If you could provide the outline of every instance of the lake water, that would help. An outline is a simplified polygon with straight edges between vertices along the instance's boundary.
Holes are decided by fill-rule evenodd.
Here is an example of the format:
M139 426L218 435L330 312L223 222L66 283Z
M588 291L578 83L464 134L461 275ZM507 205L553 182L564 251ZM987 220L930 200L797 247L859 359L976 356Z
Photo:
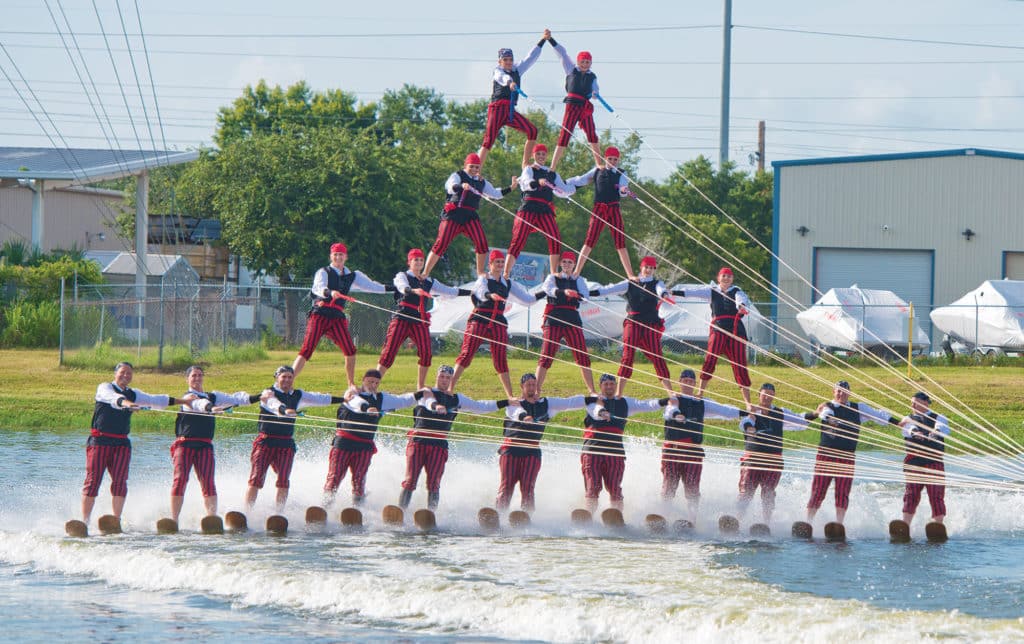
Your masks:
M403 440L385 440L370 469L364 531L343 532L334 513L325 533L307 533L302 526L305 507L319 503L328 450L327 439L300 441L287 514L293 528L285 538L262 533L274 491L272 474L249 521L252 531L244 535L205 536L195 533L203 512L195 479L190 482L179 535L157 536L154 522L167 514L171 471L166 436L136 436L123 535L72 540L63 536L63 521L77 517L84 466L84 436L53 435L43 432L4 432L0 465L0 630L18 641L90 640L111 641L434 641L673 641L688 640L779 641L956 639L1022 641L1024 631L1024 494L951 489L947 492L949 543L931 546L922 539L926 499L912 528L915 542L903 546L888 543L886 522L899 516L902 490L898 484L858 482L854 487L845 545L788 539L790 522L803 518L810 480L793 474L784 475L770 539L723 539L717 535L716 516L734 509L738 471L733 457L711 456L705 469L703 515L693 536L652 537L640 527L648 511L681 518L681 494L674 509L661 503L657 445L647 441L629 441L625 482L627 531L572 527L568 514L583 501L578 452L566 447L547 449L538 484L538 506L529 529L486 535L477 527L476 510L492 504L499 474L493 446L454 444L443 485L436 533L383 527L379 508L396 500L403 471ZM222 511L239 508L247 479L250 439L238 437L218 441L218 485ZM106 480L93 518L110 510ZM814 529L832 517L830 495ZM414 508L426 503L422 486L413 499ZM349 499L347 479L339 496L339 508Z

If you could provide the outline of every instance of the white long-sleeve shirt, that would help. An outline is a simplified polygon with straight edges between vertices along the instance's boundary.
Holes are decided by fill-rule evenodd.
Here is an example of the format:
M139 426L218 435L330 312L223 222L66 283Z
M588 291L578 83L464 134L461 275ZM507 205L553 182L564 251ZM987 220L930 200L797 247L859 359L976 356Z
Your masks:
M458 400L458 404L455 408L449 407L447 412L458 411L465 411L471 413L483 414L498 411L497 400L484 400L478 401L461 394L454 394ZM438 404L436 399L431 395L424 395L419 402L418 405L434 412L434 405ZM431 389L432 394L435 390Z
M703 399L704 405L704 419L718 419L731 420L739 418L740 411L738 408L713 401L709 399ZM665 408L663 416L665 420L672 420L675 415L679 413L679 405L678 398L685 398L693 400L702 400L692 396L686 396L678 395L670 398L669 404Z
M951 428L949 427L948 420L944 415L938 414L936 420L934 429L930 429L925 426L919 426L913 422L910 416L904 417L903 421L906 421L901 429L901 432L904 438L910 438L914 429L922 430L932 432L936 432L946 436L951 435Z
M590 184L595 180L596 174L601 168L594 167L590 170L587 173L566 179L565 183L576 188L580 188ZM620 195L624 195L628 193L629 178L620 170L620 176L618 182L618 188Z
M525 306L531 306L538 300L527 289L517 282L507 280L502 277L498 277L500 282L510 284L509 297L515 301ZM474 296L479 300L488 300L488 282L489 276L479 276L471 289Z
M182 404L179 409L184 412L203 413L210 413L214 406L221 407L229 407L250 405L250 394L243 391L228 393L215 390L211 392L203 392L190 388L186 394L194 394L198 397L190 403ZM215 403L207 397L212 395L216 399Z
M501 190L494 187L488 180L484 179L484 185L480 193L485 196L494 199L501 199L504 195ZM455 194L455 187L464 184L458 171L450 175L445 184L445 189L448 194Z
M535 45L531 50L526 57L513 65L513 71L518 71L521 79L524 74L530 69L540 56L541 50L541 45ZM502 86L508 86L513 80L512 76L508 73L499 65L497 65L492 75L492 80Z
M428 292L432 295L438 295L444 297L454 297L458 296L459 289L444 284L437 280L433 280L430 290ZM408 276L412 274L407 271L403 271L396 274L393 281L395 287L399 293L404 293L410 286Z
M783 431L803 431L807 429L810 421L805 418L803 414L784 408L778 408L783 413L782 426ZM746 416L740 421L739 426L740 430L745 432L749 428L755 428L755 422L753 417L754 413L752 411L751 415Z
M576 188L566 183L556 171L553 186L553 192L555 196L566 198L570 196L576 192ZM533 183L534 181L534 165L524 167L519 179L519 183L520 189L524 192L534 191ZM537 164L539 169L550 170L547 166Z
M309 407L327 406L332 404L332 394L313 392L303 390L302 395L295 409L296 412ZM269 412L282 417L286 408L283 402L278 399L276 395L261 404L262 408ZM271 391L276 393L277 389L272 387Z
M710 301L713 289L727 298L729 297L717 284L712 282L708 285L699 287L689 287L685 288L685 297ZM749 310L750 306L750 301L747 295L741 289L737 288L731 296L738 306L742 306Z
M379 392L382 397L381 407L377 411L382 415L387 412L414 406L417 404L414 393L395 395L383 392ZM363 405L367 403L367 400L357 394L349 400L342 403L345 407L354 412L363 413ZM360 393L369 393L361 391Z
M572 276L563 272L557 274L549 274L542 284L542 289L549 297L556 297L558 288L556 284L556 278L568 279ZM588 297L590 291L585 280L581 277L577 277L575 290L584 298ZM599 291L600 296L607 294L603 288L593 289Z
M658 411L661 406L659 399L640 400L632 397L625 396L620 398L626 401L628 409L627 417L640 413ZM588 415L595 420L601 420L600 413L606 410L602 402L604 398L599 398L597 402L587 405L586 410Z
M554 48L559 57L562 64L564 73L569 74L574 70L579 69L576 64L569 55L564 46L559 43ZM593 94L598 95L600 94L597 80L595 77L592 87Z
M621 282L601 287L601 295L612 295L625 293L633 282L630 280L622 280ZM665 297L669 292L667 288L663 282L654 277L646 278L642 277L638 280L642 285L652 281L656 281L655 291L658 297ZM689 295L689 290L686 294Z
M107 382L99 384L94 398L96 402L105 403L116 409L122 409L121 402L127 399L125 393L129 388L121 389L113 382ZM149 394L138 389L133 389L136 397L134 404L141 406L145 406L157 409L165 409L170 403L169 395Z
M340 272L334 265L329 267L318 269L314 276L313 284L310 290L313 295L324 298L330 298L330 292L328 288L328 276L327 272L328 268L339 275L343 276L353 272L346 267ZM362 272L357 270L352 283L352 288L360 291L372 293L385 293L385 286L372 280Z
M857 411L860 413L859 420L860 425L869 420L881 425L887 425L889 418L893 416L888 410L876 410L866 403L862 402L857 402ZM818 416L823 421L834 415L833 409L826 406ZM837 405L841 404L834 400L830 403Z
M539 397L537 403L546 399L548 404L547 411L549 419L562 412L583 409L586 405L586 397L581 395L562 398L548 397ZM520 421L520 415L529 413L520 405L510 406L506 410L506 418L513 421Z

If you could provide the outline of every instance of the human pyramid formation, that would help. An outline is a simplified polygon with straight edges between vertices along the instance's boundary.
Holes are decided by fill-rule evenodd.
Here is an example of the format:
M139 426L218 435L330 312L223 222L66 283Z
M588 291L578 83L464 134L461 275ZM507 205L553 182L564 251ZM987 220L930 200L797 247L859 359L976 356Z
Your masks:
M750 302L725 266L710 285L673 291L655 276L657 259L646 255L634 276L625 243L619 197L629 194L629 179L618 169L619 151L612 146L599 153L590 99L599 96L589 52L579 52L575 64L548 30L524 60L514 64L511 49L500 49L483 143L445 183L446 197L437 237L427 257L418 247L407 252L407 267L386 286L346 266L347 248L342 242L330 245L330 264L316 271L310 293L313 299L303 344L292 366L278 367L273 385L257 395L204 390L204 371L196 365L186 370L187 393L181 397L149 394L129 387L134 371L128 362L116 365L114 381L98 386L87 452L87 470L82 499L82 519L87 526L105 470L110 472L114 517L121 516L127 491L131 411L178 405L172 454L171 518L177 523L189 474L195 468L208 514L217 514L213 444L216 414L259 401L258 434L253 443L246 506L253 507L270 467L277 473L277 508L285 507L295 450L295 420L304 408L337 404L337 421L324 490L324 504L329 507L346 473L351 473L353 505L362 504L379 421L385 413L412 406L413 424L406 452L406 470L397 504L407 508L421 473L425 471L429 510L437 507L448 454L448 435L460 411L476 415L504 410L504 440L499 449L500 479L496 507L506 511L518 483L524 512L534 509L534 489L541 463L540 442L548 422L558 413L585 409L581 463L587 509L595 510L603 486L613 508L622 509L626 421L632 414L663 410L662 498L672 499L683 482L690 526L696 521L700 497L705 418L739 419L745 445L740 464L738 504L741 514L760 486L765 523L770 520L783 467L782 431L807 429L818 418L821 433L807 515L810 523L834 480L837 521L841 525L847 509L861 422L899 424L906 442L904 520L909 523L926 488L935 522L944 518L943 437L951 432L945 417L929 411L930 397L919 391L911 401L912 412L903 418L849 400L849 383L837 382L832 399L803 414L774 406L775 385L762 385L755 404L750 400L744 321ZM521 76L537 59L546 41L558 52L566 72L565 117L551 167L546 166L547 148L535 143L537 128L515 110ZM672 295L709 300L712 318L708 347L699 380L692 369L683 369L675 391L661 347L664 324L659 307L675 304ZM578 307L589 296L622 294L627 302L618 375L602 374L596 388ZM394 294L396 305L376 367L355 383L355 349L344 308L353 291ZM521 376L519 395L513 393L507 358L508 336L505 308L510 299L527 307L544 298L543 348L535 371ZM425 385L432 359L428 299L470 296L474 306L455 365L439 367L433 388ZM342 350L348 388L341 397L294 388L295 381L325 334ZM523 172L511 186L498 190L479 174L488 150L505 124L526 133ZM563 249L552 200L591 183L595 186L594 207L580 256ZM477 211L482 199L501 199L518 185L522 194L507 255L489 248ZM455 237L465 234L475 246L478 278L470 289L455 289L428 276ZM457 383L485 341L506 398L476 401L456 391ZM551 273L535 294L511 280L512 266L534 231L547 237ZM606 225L628 279L592 290L580 273ZM562 342L569 347L581 373L587 394L561 398L543 396L544 379ZM382 392L379 386L405 340L412 340L418 355L417 389L404 395ZM564 180L554 170L577 123L587 135L596 166L584 175ZM623 395L638 349L651 363L667 395L645 401ZM741 410L703 397L720 356L730 363L746 406Z

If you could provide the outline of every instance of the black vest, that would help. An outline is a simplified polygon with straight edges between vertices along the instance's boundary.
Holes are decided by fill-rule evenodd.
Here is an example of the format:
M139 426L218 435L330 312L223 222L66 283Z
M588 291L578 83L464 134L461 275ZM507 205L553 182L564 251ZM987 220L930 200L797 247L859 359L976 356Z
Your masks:
M619 181L623 173L616 168L606 168L598 169L595 174L594 181L595 188L594 199L594 203L619 203L620 199L619 186Z
M736 292L741 289L733 285L724 295L719 289L712 288L710 302L712 314L712 326L718 327L729 333L746 338L745 328L741 319L737 317L738 307L734 298Z
M266 447L282 447L295 449L294 434L295 417L279 416L268 411L261 406L259 412L257 429L260 435L256 438ZM296 409L302 396L302 390L294 389L290 394L273 387L274 396L279 400L285 409Z
M396 292L394 295L396 306L393 318L407 320L416 322L420 321L429 322L429 315L426 310L430 308L426 298L411 292L413 289L420 288L429 293L434 282L432 278L419 279L407 270L406 275L411 293L407 294Z
M629 283L626 294L628 319L655 328L663 328L663 322L658 312L661 302L656 292L658 280L654 279L638 284L634 282Z
M834 412L835 426L821 423L819 447L834 450L852 453L856 451L859 442L860 420L860 414L857 403L849 403L845 407L834 402L830 402L826 404ZM832 452L824 452L824 456L837 456Z
M536 214L549 214L554 215L554 207L552 202L554 197L552 186L557 175L554 170L533 167L533 180L531 189L523 191L523 198L519 211ZM548 186L539 186L539 179L544 179L548 182Z
M744 445L745 451L754 453L780 455L782 454L783 434L783 423L784 415L781 409L774 407L766 415L752 414L748 417L755 422L755 431L751 434L744 431Z
M548 401L546 397L542 397L535 402L521 400L519 404L523 408L527 415L533 417L534 422L527 422L505 419L503 424L505 441L498 450L499 454L514 456L541 456L539 444L545 429L545 425L549 421L548 406Z
M511 100L512 96L512 91L507 84L505 85L501 85L496 81L492 81L492 91L491 102L502 100ZM508 74L516 85L518 88L520 85L520 73L518 68L514 68L511 72L503 72Z
M450 219L458 223L465 223L475 216L475 211L479 208L482 192L486 183L484 177L476 178L470 176L464 169L457 172L464 186L460 191L447 195L446 206L441 215L441 219ZM470 185L476 192L465 187Z
M131 411L125 408L118 408L106 403L97 401L94 406L94 412L91 422L91 428L106 434L112 434L123 435L125 438L101 437L90 436L87 442L87 446L130 446L128 435L130 431ZM130 402L135 402L137 396L135 391L129 387L123 390L113 384L113 389Z
M432 394L437 403L446 407L448 413L440 414L420 405L415 406L413 413L414 418L413 430L409 432L410 442L448 448L446 437L459 411L451 409L459 405L459 399L457 394L449 394L436 389L432 389Z
M624 398L604 399L599 399L604 408L610 415L609 420L595 420L588 413L584 419L584 452L615 455L625 457L624 447L622 438L628 415L628 404Z
M345 300L340 299L332 303L329 297L323 297L310 293L313 304L309 313L324 316L330 318L345 318L344 310ZM355 271L349 271L341 276L332 266L326 266L325 270L327 275L327 291L337 291L347 296L355 278ZM323 302L324 306L317 306L317 302Z
M567 94L574 94L589 100L593 93L593 86L596 76L592 71L583 72L575 67L566 77L566 81L565 86ZM583 104L585 101L579 98L567 96L564 100L565 103L578 104Z
M215 415L206 413L188 412L179 411L176 416L175 427L175 437L210 439L214 438L215 424ZM183 446L194 449L212 448L212 444L204 441L184 441ZM193 392L200 398L210 401L211 404L216 405L216 396L212 393L205 393Z
M333 439L332 446L338 449L350 451L374 451L374 438L380 418L380 414L370 414L352 411L348 406L343 403L338 407L337 414L338 421L336 425L338 432ZM361 400L357 401L362 410L376 408L380 412L383 402L383 394L379 392L375 394L361 392L356 395ZM342 432L349 434L347 437Z
M567 290L575 290L578 285L577 279L572 277L564 278L556 275L554 279L557 292L556 297L548 296L544 314L543 326L560 325L567 326L582 327L582 320L579 313L580 300L566 297L563 292Z
M698 445L703 442L703 424L705 412L704 400L687 396L676 396L675 399L679 406L679 413L685 416L686 420L682 422L671 419L666 420L664 424L664 440L669 441L676 441Z
M482 300L478 299L475 292L470 296L475 308L470 318L484 323L493 322L507 327L507 321L503 314L506 306L506 301L496 301L489 298ZM487 292L496 294L507 300L510 290L510 283L501 278L496 280L487 276Z
M921 430L915 426L912 430L911 436L904 439L907 453L904 460L905 464L920 466L943 463L944 438L941 434L927 435ZM923 415L913 413L910 418L931 430L935 427L938 415L934 412L929 412Z

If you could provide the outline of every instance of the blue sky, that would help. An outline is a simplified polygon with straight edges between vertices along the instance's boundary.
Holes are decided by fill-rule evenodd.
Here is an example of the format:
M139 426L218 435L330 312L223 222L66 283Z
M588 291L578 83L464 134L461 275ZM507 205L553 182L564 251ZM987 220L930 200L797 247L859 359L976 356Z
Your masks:
M105 45L91 0L7 0L0 28L0 69L15 79L16 91L0 72L0 145L49 146L44 128L57 143L83 147L167 147L184 149L210 143L216 109L238 96L242 87L261 78L284 85L304 79L317 89L342 88L368 102L405 83L429 86L458 101L486 96L497 47L509 46L524 55L545 26L571 51L590 49L605 98L616 108L618 119L598 108L597 124L621 137L634 128L646 138L641 174L661 179L678 163L702 154L718 160L722 2L615 2L559 3L537 12L538 4L381 1L376 3L220 1L138 2L152 74L147 65L133 0L119 1L137 71L133 72L115 0L96 0L114 59ZM734 1L730 158L744 168L756 146L757 120L767 121L767 161L979 146L1024 153L1024 131L1019 122L1024 94L1020 76L1024 68L1024 3L1009 0L880 2ZM536 104L560 118L563 76L553 51L546 48L538 65L525 77L524 88ZM76 51L61 13L62 7L99 91L90 104L46 7L55 13L70 48ZM105 134L92 110L110 115Z

